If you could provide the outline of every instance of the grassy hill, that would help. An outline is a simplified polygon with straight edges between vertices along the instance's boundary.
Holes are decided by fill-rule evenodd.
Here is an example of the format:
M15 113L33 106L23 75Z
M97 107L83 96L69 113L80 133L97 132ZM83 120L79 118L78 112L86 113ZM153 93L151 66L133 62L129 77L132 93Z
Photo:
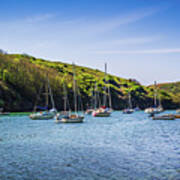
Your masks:
M177 104L179 103L180 105L180 80L179 82L167 83L158 84L159 89L164 90L164 91L169 93L171 95L173 102L177 103Z
M0 53L0 107L4 107L5 111L31 111L37 99L37 96L45 83L47 82L47 76L48 76L52 90L55 101L56 106L58 110L63 109L63 83L66 86L70 103L73 107L73 93L72 89L73 83L73 69L71 64L69 64L58 62L53 62L40 59L27 55L23 54L8 54ZM112 99L113 109L122 109L127 107L127 95L130 90L131 93L133 106L139 106L140 108L144 108L153 105L153 87L146 87L142 85L135 80L131 79L125 79L115 76L108 74L106 81L104 78L104 73L96 69L96 70L86 67L76 66L75 70L76 74L77 85L79 90L79 94L81 94L82 103L84 108L91 103L91 94L94 88L96 83L101 97L103 96L104 90L104 85L109 86L105 81L109 82ZM165 86L160 86L159 93L161 97L163 106L166 108L174 108L178 105L180 108L179 99L179 83L176 89L174 84L174 92L172 89ZM44 104L44 99L42 96L37 104Z

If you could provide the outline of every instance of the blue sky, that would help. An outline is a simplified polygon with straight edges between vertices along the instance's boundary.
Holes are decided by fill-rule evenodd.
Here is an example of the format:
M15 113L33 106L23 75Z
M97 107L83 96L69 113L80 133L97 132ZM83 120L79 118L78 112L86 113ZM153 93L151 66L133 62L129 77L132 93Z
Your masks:
M154 80L161 82L180 81L180 43L179 39L180 35L180 1L176 0L50 0L33 0L29 1L23 0L0 0L1 9L0 14L0 49L4 49L10 53L26 53L38 57L56 61L61 61L69 63L74 62L77 64L102 70L104 66L104 62L108 62L108 72L124 78L135 78L143 84L152 84Z

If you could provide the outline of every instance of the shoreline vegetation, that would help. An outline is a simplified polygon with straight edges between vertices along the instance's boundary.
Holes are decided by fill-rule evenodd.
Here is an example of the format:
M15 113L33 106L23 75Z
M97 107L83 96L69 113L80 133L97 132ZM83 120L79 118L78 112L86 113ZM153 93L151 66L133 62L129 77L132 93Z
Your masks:
M37 99L37 95L39 92L48 75L49 80L56 106L58 110L63 110L63 84L66 84L68 94L70 103L72 105L71 109L73 110L73 68L71 64L59 62L54 62L41 59L25 54L7 54L0 51L0 107L4 109L7 112L31 112ZM112 102L112 108L115 110L121 110L127 107L128 94L131 93L132 103L132 107L139 107L140 109L144 109L153 105L154 86L144 86L134 79L125 79L113 75L107 74L107 77L109 84L106 84L106 80L104 78L104 72L98 70L80 66L76 66L77 84L79 90L78 94L81 94L82 103L85 110L90 106L92 99L92 93L94 90L96 85L101 99L103 100L104 90L104 86L108 86L110 87ZM161 99L162 106L166 109L176 109L180 108L180 81L175 83L170 83L158 84L158 93ZM45 103L41 100L40 100L39 104ZM40 99L45 99L41 97Z

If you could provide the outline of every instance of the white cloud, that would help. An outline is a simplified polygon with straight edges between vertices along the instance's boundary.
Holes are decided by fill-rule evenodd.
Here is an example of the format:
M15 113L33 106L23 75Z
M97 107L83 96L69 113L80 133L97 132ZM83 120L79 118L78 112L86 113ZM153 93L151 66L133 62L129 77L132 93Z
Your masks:
M75 29L72 30L76 30L76 28L81 31L82 33L86 33L97 34L107 32L120 27L120 26L130 24L136 22L145 18L153 15L160 11L160 9L153 8L155 9L147 9L136 11L132 13L128 13L120 16L121 15L108 18L110 17L99 19L97 18L92 20L86 19L83 20L76 24L73 28L75 28Z
M133 37L129 38L115 39L111 40L113 39L111 39L107 41L103 41L95 43L93 46L94 48L94 46L99 47L103 47L105 50L105 47L110 49L109 47L115 47L119 46L118 47L122 46L137 45L151 43L161 39L163 37L153 36L150 36L146 37Z
M24 21L28 23L35 23L43 21L46 21L51 19L56 15L54 14L46 13L48 14L43 14L29 17L25 18L25 20Z
M180 48L176 48L172 49L157 49L141 50L118 50L102 51L97 51L94 53L101 54L163 54L176 53L180 53Z

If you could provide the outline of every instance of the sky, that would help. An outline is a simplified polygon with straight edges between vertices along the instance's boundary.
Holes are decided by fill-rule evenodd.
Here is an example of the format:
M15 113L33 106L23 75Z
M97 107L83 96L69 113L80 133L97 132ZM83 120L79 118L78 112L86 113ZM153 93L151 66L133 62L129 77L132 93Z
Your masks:
M75 62L76 64L97 69L104 70L104 63L107 62L108 66L108 73L125 78L134 78L144 85L152 84L155 80L159 83L176 81L180 81L180 1L178 0L33 0L29 1L25 0L0 0L0 48L10 53L25 53L36 57L54 61L59 61L69 63Z

